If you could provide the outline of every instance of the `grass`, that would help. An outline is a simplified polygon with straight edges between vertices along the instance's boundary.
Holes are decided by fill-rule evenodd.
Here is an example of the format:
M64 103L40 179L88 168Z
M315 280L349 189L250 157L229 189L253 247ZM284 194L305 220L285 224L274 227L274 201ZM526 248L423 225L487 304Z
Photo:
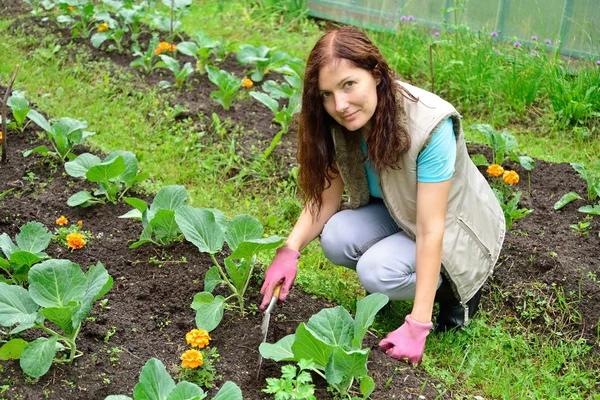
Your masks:
M244 132L225 121L216 125L209 116L201 116L200 120L176 120L168 97L156 89L143 87L139 78L105 62L92 61L86 53L75 49L56 49L54 37L43 32L38 36L14 35L7 30L10 21L0 20L1 43L0 79L5 83L17 62L22 66L15 87L26 92L35 107L54 117L66 116L89 121L91 129L99 134L89 139L93 149L107 152L124 148L137 153L142 170L150 172L156 183L147 190L155 191L164 184L185 185L193 204L225 210L229 216L246 212L259 218L269 234L287 235L300 211L294 177L281 181L276 172L281 167L254 157L242 157L236 141ZM599 163L600 145L595 127L599 105L590 87L598 86L599 69L574 69L567 63L541 52L535 57L520 49L494 41L485 35L462 34L458 38L443 30L440 39L412 25L406 25L398 35L376 34L374 38L390 62L405 79L426 88L430 87L429 62L429 44L435 48L436 91L455 104L465 115L464 124L468 140L482 142L478 132L469 128L474 123L492 123L497 130L509 129L517 138L521 152L536 158L557 162L584 162L590 171ZM461 334L430 335L423 369L442 383L441 392L449 391L457 397L481 396L488 398L595 398L600 361L590 345L578 340L569 329L569 323L578 317L572 306L578 301L548 288L515 288L508 293L493 288L491 295L492 310L478 318ZM253 2L243 0L228 2L226 11L221 1L210 0L195 4L182 22L187 33L202 29L212 37L225 40L232 51L245 43L276 47L304 60L319 35L319 26L308 20L295 20L261 9ZM315 241L304 250L297 282L306 290L353 309L356 298L365 295L355 273L344 268L331 266ZM518 296L536 306L533 310L553 323L541 337L529 322L535 317L522 311L515 317L501 308L506 296ZM410 309L410 302L394 302L388 313L380 317L374 327L382 335L395 328ZM226 173L232 166L241 171L236 179L228 179ZM76 60L66 60L65 50L75 50ZM164 160L181 160L173 164Z

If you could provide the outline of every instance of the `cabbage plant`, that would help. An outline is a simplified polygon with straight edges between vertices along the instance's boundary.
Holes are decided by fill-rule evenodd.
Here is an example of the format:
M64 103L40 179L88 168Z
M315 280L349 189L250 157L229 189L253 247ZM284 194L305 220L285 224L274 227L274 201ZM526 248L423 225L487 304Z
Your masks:
M25 122L30 109L28 100L25 97L24 93L19 91L13 91L13 94L7 99L7 104L11 109L13 116L14 120L15 121L8 125L9 128L14 129L21 133L23 132L27 125Z
M0 268L7 277L0 275L0 282L21 285L26 284L29 271L33 265L46 259L50 258L44 251L48 246L53 235L39 222L30 222L20 227L20 233L15 236L16 244L12 241L7 233L0 234L0 249L6 258L0 257Z
M112 288L113 280L100 262L90 267L85 274L78 265L68 260L47 260L33 266L29 272L29 289L0 282L0 325L6 327L15 327L9 332L11 336L29 330L40 329L50 336L40 337L29 342L20 338L12 339L0 348L0 353L8 353L12 359L20 359L20 365L24 373L34 378L39 378L48 372L58 353L67 351L66 359L61 357L59 362L72 362L77 354L76 340L82 324L92 309L94 302L104 295ZM52 329L47 325L46 320L53 324Z
M113 151L103 160L90 153L84 153L80 155L72 161L65 163L65 170L70 176L78 178L85 178L89 181L98 184L98 189L92 194L87 191L81 191L73 195L67 200L67 204L72 207L77 206L86 207L98 203L103 203L106 201L113 203L117 203L125 194L130 189L136 184L148 178L149 174L147 172L139 173L135 154L128 151Z
M264 228L257 219L248 215L238 215L227 221L224 215L216 210L195 208L190 206L182 206L175 211L175 219L186 239L198 247L201 252L209 254L214 264L207 272L204 278L204 291L195 295L191 307L196 310L196 321L197 327L209 331L217 327L222 319L226 302L230 299L236 298L242 317L245 313L244 296L255 266L257 254L280 246L285 238L277 236L264 237ZM231 296L225 297L219 295L215 296L211 293L218 284L224 284L231 290ZM225 242L232 253L220 263L215 256L222 252Z
M162 187L159 191L150 206L144 201L140 199L132 197L128 197L124 199L126 203L134 207L134 209L119 217L140 220L143 226L143 230L138 241L129 246L131 248L136 248L146 243L152 243L156 245L165 245L171 243L179 238L182 233L175 220L175 214L176 210L185 205L187 197L187 192L183 186L175 185Z
M141 371L138 384L134 387L133 398L122 395L111 395L105 398L105 400L163 400L167 399L178 400L201 400L206 399L208 395L198 385L185 381L181 381L177 385L167 371L163 363L155 358L151 358L144 366ZM242 392L236 384L227 380L212 400L243 400Z
M259 350L262 356L277 361L291 361L312 360L313 364L311 370L322 376L333 389L343 398L351 398L348 393L354 382L360 382L360 393L366 398L371 394L375 386L373 379L368 375L367 364L370 348L362 349L362 342L367 330L372 324L377 313L389 300L387 296L379 293L374 293L357 302L356 315L354 319L344 307L340 306L322 310L311 317L307 323L301 323L294 334L286 336L274 344L265 342L260 345Z

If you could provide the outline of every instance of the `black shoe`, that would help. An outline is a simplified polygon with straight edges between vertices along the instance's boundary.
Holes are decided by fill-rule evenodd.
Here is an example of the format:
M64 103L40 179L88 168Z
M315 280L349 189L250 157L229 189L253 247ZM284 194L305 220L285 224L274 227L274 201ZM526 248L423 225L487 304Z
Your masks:
M465 312L464 308L454 294L448 281L444 277L442 284L436 294L435 301L439 303L439 312L436 323L435 331L436 333L445 332L458 327L463 327L465 324ZM478 309L480 300L481 299L482 289L480 288L472 298L467 302L468 310L468 319L470 319L474 316Z

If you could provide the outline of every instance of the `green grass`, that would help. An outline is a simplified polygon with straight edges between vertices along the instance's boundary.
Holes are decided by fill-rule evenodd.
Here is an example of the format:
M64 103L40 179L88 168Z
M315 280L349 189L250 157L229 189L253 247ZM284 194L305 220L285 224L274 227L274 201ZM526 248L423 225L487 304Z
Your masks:
M98 132L89 142L95 150L107 152L122 149L136 152L142 169L150 172L156 184L146 188L155 191L164 184L180 184L186 187L194 205L219 208L231 216L246 212L260 219L269 234L287 235L300 212L295 179L281 180L277 172L283 167L241 153L236 140L246 133L224 120L219 128L206 115L193 122L176 120L168 97L156 89L143 86L141 79L105 62L93 62L84 51L77 51L76 60L66 60L64 48L53 54L55 42L52 36L42 32L41 39L8 33L9 21L0 21L1 43L0 77L5 83L17 62L21 67L15 87L25 91L37 108L53 117L67 116L88 121L92 130ZM536 158L557 162L584 162L590 171L599 160L600 146L596 132L586 139L586 132L593 130L592 117L585 117L587 103L598 112L596 100L587 91L599 74L597 69L576 73L565 73L567 67L548 56L535 59L485 37L465 36L454 42L454 38L445 32L436 44L436 92L444 95L465 115L464 124L468 140L481 141L480 133L469 128L473 123L492 123L497 130L508 129L516 136L521 152ZM443 383L440 391L451 391L457 397L481 396L485 398L591 398L598 389L597 379L600 363L588 344L578 341L570 331L568 322L577 317L571 305L577 302L547 291L524 299L536 303L540 298L548 304L549 311L539 311L555 324L545 327L549 333L540 336L528 323L535 316L522 312L517 316L506 314L501 307L504 295L517 295L492 289L493 310L477 319L464 333L429 336L423 369ZM221 1L196 2L183 22L188 34L200 28L213 37L225 40L232 51L244 43L276 47L304 60L319 34L319 27L307 20L293 21L264 11L243 0L227 3L227 10L220 10ZM365 294L354 272L344 268L330 266L315 240L303 253L297 283L306 290L353 309L356 298ZM377 43L403 77L418 85L429 87L429 45L433 40L429 33L409 26L401 35L375 35ZM394 302L388 313L379 317L374 329L381 335L398 326L410 308L410 302ZM571 96L567 105L554 104L548 93L559 89L548 86L550 78ZM584 104L582 110L576 107L570 111L583 113L574 124L557 111L569 104ZM232 166L241 172L232 179L226 174ZM504 55L498 58L492 48L499 48ZM534 121L530 117L531 112L539 116Z

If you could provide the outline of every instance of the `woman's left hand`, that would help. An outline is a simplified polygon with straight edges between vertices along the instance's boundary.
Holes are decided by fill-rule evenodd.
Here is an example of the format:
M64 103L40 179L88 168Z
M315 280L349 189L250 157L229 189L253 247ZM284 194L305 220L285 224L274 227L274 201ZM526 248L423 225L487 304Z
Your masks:
M409 314L405 318L405 323L399 328L389 333L386 338L380 341L379 345L381 349L385 351L387 355L395 359L400 360L407 359L409 363L415 364L419 364L423 356L426 338L433 326L433 322L425 323L421 323L412 319Z

